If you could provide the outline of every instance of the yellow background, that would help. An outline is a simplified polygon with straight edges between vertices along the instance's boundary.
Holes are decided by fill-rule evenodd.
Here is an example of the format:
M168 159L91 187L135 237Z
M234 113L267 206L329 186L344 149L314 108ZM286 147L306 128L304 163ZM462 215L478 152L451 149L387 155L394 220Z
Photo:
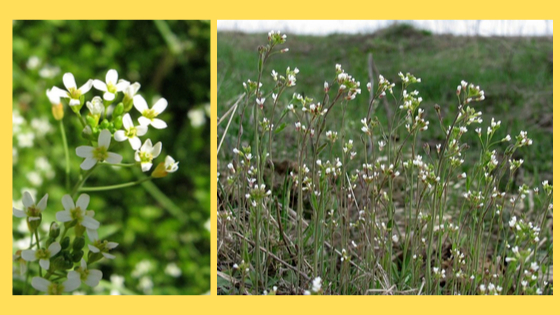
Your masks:
M212 117L212 130L211 137L212 151L216 152L217 145L216 124L216 72L216 19L451 19L552 19L560 14L560 10L550 1L430 1L357 1L309 2L288 0L280 1L128 1L23 1L3 1L0 34L2 42L1 57L1 96L4 108L10 108L5 114L0 114L0 143L2 147L0 158L1 185L0 250L1 303L0 312L4 314L155 314L162 315L167 313L190 314L356 314L388 313L395 314L559 314L558 297L473 297L333 296L255 297L229 296L70 296L56 297L34 296L12 296L12 226L12 165L11 161L12 131L11 111L12 103L12 19L212 19L211 65ZM212 234L212 270L216 269L216 233ZM213 154L210 178L216 178L216 158ZM211 294L216 295L216 274L211 277ZM216 210L211 210L213 232L216 226ZM560 85L556 71L554 77L554 91ZM212 180L211 195L216 196L216 181ZM216 200L212 199L211 209L216 209ZM263 36L270 30L262 30ZM560 128L555 128L555 136ZM558 97L554 95L555 104Z

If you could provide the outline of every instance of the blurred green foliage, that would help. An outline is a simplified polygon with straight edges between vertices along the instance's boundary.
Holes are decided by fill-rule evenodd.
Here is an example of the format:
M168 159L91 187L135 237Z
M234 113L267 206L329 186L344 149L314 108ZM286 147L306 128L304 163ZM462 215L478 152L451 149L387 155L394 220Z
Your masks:
M117 257L112 261L103 260L96 267L104 272L103 280L98 289L86 293L106 294L116 289L122 294L204 294L210 290L210 211L210 153L208 109L210 96L210 23L206 21L15 21L13 25L13 204L21 204L22 190L30 190L40 196L49 193L48 206L43 216L43 224L54 221L56 212L62 210L61 197L68 192L65 188L65 159L58 122L52 117L50 103L45 94L46 89L56 86L63 88L62 75L67 72L73 73L79 87L90 78L104 81L108 69L117 69L119 77L142 85L140 92L151 106L154 97L167 99L169 106L160 117L167 122L169 128L162 130L150 129L147 135L153 142L162 141L163 150L155 165L163 160L167 154L179 161L179 170L162 179L146 182L141 185L118 190L91 193L90 209L96 210L96 219L101 222L100 236L120 244L114 252ZM69 142L72 184L77 181L82 159L75 155L75 148L86 143L81 137L81 127L74 113L66 105L64 122ZM111 185L133 181L144 176L139 169L116 169L100 166L84 186L90 187ZM19 219L14 218L14 250L26 248L21 240L28 236ZM124 162L133 162L133 152L127 142L114 144L111 150L123 154ZM25 278L15 274L13 294L21 294ZM103 93L93 89L85 95L88 100ZM123 276L124 284L115 276L111 282L110 275Z

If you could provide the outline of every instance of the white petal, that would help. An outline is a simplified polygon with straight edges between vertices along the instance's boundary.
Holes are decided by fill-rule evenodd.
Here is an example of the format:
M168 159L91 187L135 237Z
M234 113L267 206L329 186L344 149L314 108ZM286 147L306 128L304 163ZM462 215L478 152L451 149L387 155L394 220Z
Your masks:
M32 280L32 286L37 290L43 292L47 292L51 283L51 282L43 278L39 277L34 277Z
M117 130L114 135L115 140L119 142L120 142L124 141L128 139L125 135L125 131L123 130Z
M133 137L135 138L129 138L129 142L131 145L132 149L137 150L141 147L141 140L137 137Z
M86 280L84 281L88 286L93 287L97 286L102 278L102 272L99 270L89 270L89 273Z
M73 270L69 272L68 271L67 279L80 279L81 277L79 273Z
M68 98L70 97L67 91L61 89L55 86L54 85L50 91L50 96L53 97L57 97Z
M64 195L62 199L62 202L64 209L68 212L76 207L72 198L69 194L66 195Z
M21 256L24 260L32 262L37 260L36 254L35 250L23 250L21 254Z
M128 90L129 90L128 92L133 95L135 95L137 93L141 86L138 82L136 82L131 85L130 86Z
M156 118L154 118L151 122L151 124L154 128L159 129L163 129L167 127L167 125L163 120Z
M121 79L121 81L120 79L116 85L116 87L118 92L124 91L126 89L130 86L130 82L129 82L125 80Z
M84 158L93 158L93 152L94 148L90 146L80 146L76 148L76 152L77 156Z
M41 212L46 208L48 199L48 194L44 194L46 195L41 199L37 205L37 207Z
M112 136L110 131L109 131L105 129L100 132L98 140L98 147L102 147L109 148Z
M111 69L107 72L106 77L106 82L111 84L116 85L116 84L118 80L118 73L116 70L112 69Z
M90 241L93 241L98 239L98 235L97 230L91 229L86 229L87 234Z
M81 169L86 170L88 170L92 168L98 161L97 159L91 158L87 158L80 164Z
M36 217L32 216L34 217L28 217L28 221L30 222L35 221L37 221L41 219L40 217Z
M65 73L63 76L63 83L67 90L70 90L71 88L75 88L77 87L76 82L72 73Z
M93 81L93 85L95 88L96 89L105 92L107 91L107 87L106 83L100 80L97 79Z
M50 265L50 261L47 259L40 259L39 262L40 265L43 269L48 270L49 270Z
M158 114L163 112L166 108L168 104L166 100L167 99L161 98L152 106L152 109Z
M138 118L138 120L141 126L147 126L151 124L151 120L143 116L142 116Z
M87 269L87 263L83 257L80 262L80 265L83 270Z
M81 86L79 90L83 94L87 93L92 88L93 80L89 79L85 84Z
M139 150L138 152L138 149L135 153L134 158L137 162L140 162Z
M34 205L35 203L32 196L31 195L28 191L25 191L23 194L22 201L25 208L28 208Z
M107 163L116 164L121 162L123 158L121 155L111 152L107 152L108 156L105 160Z
M133 123L129 113L128 115L128 113L123 116L122 121L124 129L128 130L129 129L132 127L133 127Z
M53 242L50 246L49 244L48 250L50 253L50 257L52 257L58 253L61 249L61 245L57 242Z
M74 278L70 278L61 284L64 286L63 292L68 292L76 290L81 284L81 282L79 278L78 279Z
M60 211L56 213L56 219L61 222L69 222L73 220L71 216L69 211Z
M158 157L161 152L162 148L162 144L160 141L153 146L152 151L153 158L154 158Z
M144 152L148 152L152 151L152 143L150 139L147 139L142 146L140 150L140 151Z
M103 96L104 99L108 101L113 101L115 98L115 94L109 92L105 92Z
M148 109L148 106L144 98L140 95L135 95L133 99L134 107L141 113L143 113L143 111Z
M88 216L84 216L82 221L81 224L85 227L89 229L95 229L99 228L99 222L92 218Z
M111 250L112 249L116 248L119 244L115 242L108 242L106 245L107 248Z
M70 106L75 106L80 105L80 100L75 99L71 99L69 103Z
M13 208L13 215L16 217L21 218L26 217L26 213L24 211L16 209L17 208Z
M95 253L99 253L101 251L98 248L90 244L88 244L88 247L91 252Z
M142 136L146 134L148 130L148 126L146 125L141 125L136 127L137 133L135 133L139 136Z
M90 196L87 194L81 194L78 199L76 203L76 206L80 208L85 212L86 211L90 201Z
M145 163L141 163L141 167L143 172L146 172L150 170L152 166L152 163L146 162Z
M102 253L103 256L108 259L114 259L115 257L114 255L107 253Z

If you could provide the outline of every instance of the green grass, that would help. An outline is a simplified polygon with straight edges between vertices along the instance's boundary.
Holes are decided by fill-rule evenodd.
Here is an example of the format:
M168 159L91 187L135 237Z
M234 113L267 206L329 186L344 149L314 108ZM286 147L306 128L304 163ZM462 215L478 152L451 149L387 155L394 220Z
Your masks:
M270 70L274 69L281 73L288 67L299 67L301 78L293 91L310 97L322 95L323 81L334 78L334 64L340 64L362 84L362 94L355 103L349 105L348 126L358 125L361 118L365 117L368 97L365 85L368 81L368 54L372 53L375 64L379 72L392 82L397 81L399 72L409 72L422 78L423 83L416 86L425 101L423 107L431 109L435 103L441 105L443 113L449 113L449 107L454 106L456 99L454 91L457 84L465 79L483 87L486 92L486 100L475 108L483 111L485 120L495 117L508 126L503 135L526 129L537 143L552 143L552 41L547 38L516 38L439 36L415 30L403 25L366 35L332 35L324 37L288 35L289 53L274 56L274 64L267 68L262 82L271 84ZM218 116L226 111L242 90L241 83L249 79L256 80L257 60L257 47L263 43L263 35L228 32L219 32L218 37ZM538 173L552 181L552 152L547 146L539 145L524 153L530 173ZM427 111L432 124L437 121L433 111ZM439 137L430 130L425 139ZM332 115L340 115L340 107L337 107ZM387 120L382 111L379 117L382 122ZM224 124L218 127L218 135L223 129ZM472 138L469 143L477 145Z

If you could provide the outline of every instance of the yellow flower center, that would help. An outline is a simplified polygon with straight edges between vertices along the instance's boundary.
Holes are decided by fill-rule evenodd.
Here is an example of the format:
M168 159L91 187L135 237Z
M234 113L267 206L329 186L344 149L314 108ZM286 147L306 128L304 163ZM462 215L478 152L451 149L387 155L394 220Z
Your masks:
M155 110L151 109L146 109L148 110L144 110L142 114L143 116L151 120L152 120L159 115L158 114Z
M99 161L102 161L108 158L108 154L107 150L108 149L103 146L98 147L94 148L93 153L93 157Z
M132 138L136 137L137 133L137 131L136 127L133 127L129 128L129 129L125 131L125 136L129 138Z

